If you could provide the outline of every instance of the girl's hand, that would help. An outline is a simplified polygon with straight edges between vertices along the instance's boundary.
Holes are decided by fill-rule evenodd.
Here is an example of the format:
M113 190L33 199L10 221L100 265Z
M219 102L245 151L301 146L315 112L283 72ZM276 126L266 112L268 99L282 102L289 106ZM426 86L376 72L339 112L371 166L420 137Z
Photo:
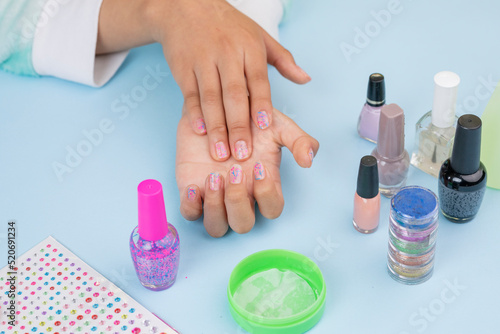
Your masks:
M276 218L281 214L284 204L280 177L281 147L285 146L292 152L297 163L302 167L310 167L314 156L319 148L319 143L296 125L292 120L275 109L273 113L274 121L265 132L254 135L260 130L253 122L250 126L252 134L254 151L251 159L241 162L232 157L224 161L214 161L208 151L209 142L206 137L196 135L191 129L188 112L185 106L184 114L179 123L177 137L176 177L181 199L181 213L187 220L196 220L204 214L204 225L208 233L214 237L222 237L230 226L236 233L248 233L255 223L255 200L263 216L270 219Z
M104 0L100 14L97 53L107 53L145 44L156 41L162 43L165 56L175 79L179 85L184 96L185 114L192 129L199 135L208 134L208 150L212 158L217 161L226 161L232 155L239 163L247 160L254 150L249 119L260 129L264 130L273 123L273 112L267 68L268 63L276 67L283 76L297 83L307 83L311 78L294 63L292 55L270 36L257 24L224 0Z

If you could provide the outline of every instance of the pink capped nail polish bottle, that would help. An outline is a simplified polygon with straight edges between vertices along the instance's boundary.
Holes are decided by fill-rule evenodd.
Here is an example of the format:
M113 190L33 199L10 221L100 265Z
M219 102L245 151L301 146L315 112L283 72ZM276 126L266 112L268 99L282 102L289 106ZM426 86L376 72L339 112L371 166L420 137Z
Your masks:
M364 105L361 111L358 121L358 126L357 128L359 136L369 141L376 143L378 135L380 112L382 107L385 103L385 85L384 76L379 73L372 73L369 78L366 103Z
M179 237L175 227L167 222L162 186L160 182L150 179L141 182L138 187L138 226L133 231L130 238L130 250L138 278L142 285L148 289L156 291L167 289L175 283L179 262Z
M367 155L361 159L359 168L356 192L354 198L354 203L353 224L356 230L362 233L368 234L376 231L379 223L380 208L379 180L378 176L377 159L371 155Z

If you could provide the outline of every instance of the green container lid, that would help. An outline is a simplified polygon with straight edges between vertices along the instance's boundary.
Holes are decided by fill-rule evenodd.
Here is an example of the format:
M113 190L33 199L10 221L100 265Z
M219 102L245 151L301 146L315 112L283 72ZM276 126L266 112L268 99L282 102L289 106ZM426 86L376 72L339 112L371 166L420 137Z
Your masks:
M305 332L312 328L320 319L324 311L326 296L326 287L322 273L316 264L306 256L292 251L276 249L259 251L251 255L242 260L233 270L230 277L227 291L230 309L231 314L237 323L244 329L250 333L259 334L300 334ZM288 270L293 272L306 281L315 293L316 299L312 305L308 305L304 310L299 313L292 316L278 319L272 318L265 318L251 313L241 307L234 301L233 296L240 284L251 276L270 269Z

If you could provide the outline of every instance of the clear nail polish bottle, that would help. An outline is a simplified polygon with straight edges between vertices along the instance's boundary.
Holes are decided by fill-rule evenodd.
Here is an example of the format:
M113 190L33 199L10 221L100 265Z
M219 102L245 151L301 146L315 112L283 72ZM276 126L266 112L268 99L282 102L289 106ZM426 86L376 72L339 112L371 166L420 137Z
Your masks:
M433 106L432 110L423 115L416 125L416 144L411 159L411 164L423 171L437 178L443 162L450 157L455 133L455 125L458 119L455 115L457 92L460 79L458 75L449 71L443 71L438 73L434 77L435 85Z
M384 105L381 111L377 147L372 151L372 155L377 158L378 163L379 181L379 190L382 195L390 198L399 191L399 189L405 186L409 167L409 156L404 147L404 111L396 104Z
M379 120L381 108L385 103L385 85L384 76L379 73L372 73L369 78L366 103L364 105L361 111L358 121L358 126L357 128L359 136L369 141L376 143L377 141L379 124Z
M353 224L356 230L362 233L368 234L376 231L379 223L380 209L380 203L379 184L377 163L377 159L373 156L367 155L361 159L359 168L356 192L354 198L354 203Z
M142 285L148 289L156 291L167 289L175 283L179 262L179 237L175 227L167 222L163 193L161 183L155 180L145 180L138 185L138 196L139 224L133 231L130 238L130 249L137 275Z
M479 210L486 188L487 176L485 166L480 162L481 139L481 129L482 123L480 118L474 115L468 114L460 117L458 121L456 130L455 141L451 158L446 160L443 164L440 171L438 185L440 204L443 215L449 220L456 223L462 223L467 222L473 219Z

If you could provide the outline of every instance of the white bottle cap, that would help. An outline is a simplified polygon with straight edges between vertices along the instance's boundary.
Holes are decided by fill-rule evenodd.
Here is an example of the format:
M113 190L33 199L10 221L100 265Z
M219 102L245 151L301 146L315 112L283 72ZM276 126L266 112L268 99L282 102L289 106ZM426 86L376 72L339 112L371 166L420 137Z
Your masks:
M436 74L434 78L435 85L433 106L431 116L433 125L442 128L447 128L453 126L455 119L455 114L457 94L458 86L460 82L460 78L456 73L449 71L443 71Z

